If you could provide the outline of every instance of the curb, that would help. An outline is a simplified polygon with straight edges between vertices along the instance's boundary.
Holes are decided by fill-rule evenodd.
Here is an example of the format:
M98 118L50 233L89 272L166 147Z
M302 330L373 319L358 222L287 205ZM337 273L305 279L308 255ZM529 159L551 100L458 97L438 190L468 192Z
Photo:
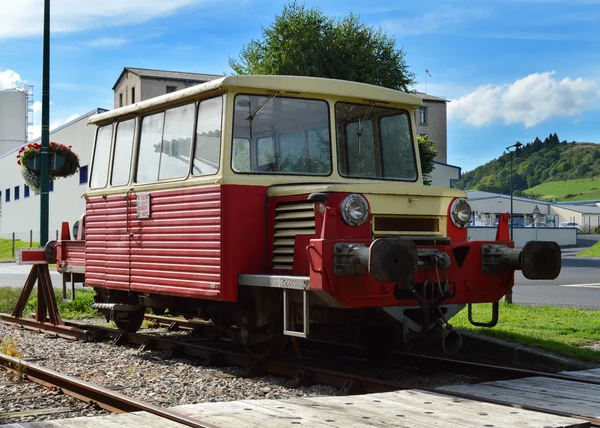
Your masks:
M496 363L518 368L523 368L540 371L554 372L566 370L586 370L600 367L599 365L556 355L546 351L497 338L477 334L464 330L456 330L460 332L463 338L463 353L468 354L482 358L491 359Z

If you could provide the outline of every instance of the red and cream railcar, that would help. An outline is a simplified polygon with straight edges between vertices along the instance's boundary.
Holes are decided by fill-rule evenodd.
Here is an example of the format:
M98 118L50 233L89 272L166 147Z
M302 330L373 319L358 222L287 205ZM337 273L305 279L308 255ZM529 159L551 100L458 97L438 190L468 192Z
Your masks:
M499 241L468 242L466 228L472 213L462 191L423 185L412 111L423 103L416 96L375 86L336 80L283 76L230 76L91 117L90 123L97 126L85 215L79 225L78 239L58 241L55 254L62 272L83 272L85 285L97 290L96 306L125 331L138 329L146 308L208 319L248 344L282 335L303 336L326 334L329 326L345 336L357 331L372 337L372 331L392 332L391 325L403 326L404 337L437 329L468 303L496 302L512 290L514 269L523 269L528 277L554 278L560 269L560 252L555 243L532 243L522 250L515 250L504 229L499 230Z

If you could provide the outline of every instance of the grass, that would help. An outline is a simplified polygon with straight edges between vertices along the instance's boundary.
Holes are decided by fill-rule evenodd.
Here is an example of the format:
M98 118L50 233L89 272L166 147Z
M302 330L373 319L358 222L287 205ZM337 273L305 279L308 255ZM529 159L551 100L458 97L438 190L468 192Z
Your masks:
M98 312L90 307L94 300L95 290L85 289L76 289L76 296L74 300L70 302L63 301L62 296L62 290L55 290L55 294L60 316L66 319L77 319L94 318L99 316ZM5 313L12 313L22 289L9 287L0 287L0 312ZM23 314L25 316L29 316L35 313L37 305L37 288L34 288L28 301Z
M466 308L451 320L451 324L458 328L464 328L479 333L546 350L567 357L593 362L600 363L600 351L596 351L590 348L591 345L600 344L600 311L594 311L569 308L561 308L545 306L539 307L522 306L514 304L500 303L500 319L497 326L491 329L472 326L468 320ZM491 319L491 304L473 305L473 319L480 321L486 321Z
M588 248L577 254L577 256L588 257L600 257L600 241Z
M15 242L15 256L12 255L12 239L0 239L0 260L14 260L16 256L16 248L30 248L29 241L28 242L17 240ZM32 247L38 247L39 243L34 241Z
M551 182L543 183L522 192L527 196L543 200L549 200L556 199L560 201L572 201L596 199L600 199L600 178L590 178L586 179L575 179Z

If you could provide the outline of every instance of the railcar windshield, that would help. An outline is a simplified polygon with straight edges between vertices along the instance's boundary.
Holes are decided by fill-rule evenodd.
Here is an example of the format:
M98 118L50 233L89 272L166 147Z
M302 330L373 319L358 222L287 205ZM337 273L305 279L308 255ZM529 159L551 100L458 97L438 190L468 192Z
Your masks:
M235 97L232 167L235 172L244 173L319 175L329 175L331 171L331 147L328 104L323 100L288 98L275 95L268 96L260 95L246 95L240 94Z
M408 111L371 105L337 102L335 109L335 115L339 164L338 168L340 175L355 178L380 179L389 179L407 181L415 181L417 177L416 157L410 124L410 117Z

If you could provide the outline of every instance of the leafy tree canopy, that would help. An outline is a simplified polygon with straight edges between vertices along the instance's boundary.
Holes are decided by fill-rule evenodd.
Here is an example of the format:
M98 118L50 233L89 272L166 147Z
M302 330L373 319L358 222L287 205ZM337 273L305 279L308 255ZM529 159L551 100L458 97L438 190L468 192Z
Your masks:
M423 181L425 185L431 185L432 181L430 175L430 174L434 169L434 160L438 153L436 149L435 143L429 139L427 135L418 135L418 143L419 153L422 170L423 177Z
M342 19L336 19L325 16L318 8L308 8L293 1L284 7L282 12L269 27L262 29L262 37L244 46L237 59L230 58L229 64L236 74L289 75L321 77L361 82L406 91L415 84L414 73L409 71L405 61L405 52L401 49L397 49L395 39L386 35L382 30L367 26L356 16L352 14Z
M510 157L513 156L513 188L515 194L532 188L542 183L573 179L592 178L600 176L600 145L591 143L560 142L556 132L543 140L537 138L532 142L524 144L518 151L509 153L505 152L502 156L463 174L460 181L454 185L458 188L468 190L481 190L506 194L510 194Z

